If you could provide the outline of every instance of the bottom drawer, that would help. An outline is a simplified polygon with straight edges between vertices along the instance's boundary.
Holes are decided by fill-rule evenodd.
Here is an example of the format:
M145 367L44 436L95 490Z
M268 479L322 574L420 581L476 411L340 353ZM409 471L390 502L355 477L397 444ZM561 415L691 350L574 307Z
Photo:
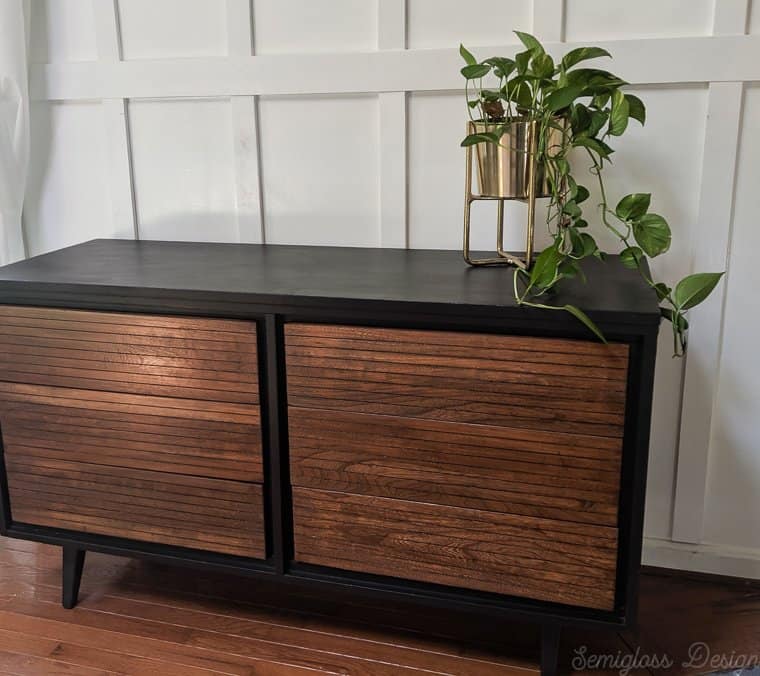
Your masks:
M256 484L78 462L20 457L9 454L6 459L11 515L14 522L53 527L255 558L264 558L265 550L262 487Z
M294 487L295 559L301 562L360 572L396 577L604 610L612 610L614 606L617 547L617 532L615 528L384 498Z

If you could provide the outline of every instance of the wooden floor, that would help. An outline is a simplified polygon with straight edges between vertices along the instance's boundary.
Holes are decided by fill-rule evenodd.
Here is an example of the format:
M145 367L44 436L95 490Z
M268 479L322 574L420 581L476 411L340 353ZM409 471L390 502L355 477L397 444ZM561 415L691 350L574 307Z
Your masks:
M497 626L439 613L411 615L402 609L335 602L328 606L309 597L282 597L248 580L89 553L78 607L68 612L60 607L60 549L0 537L0 674L91 676L97 674L188 676L207 674L247 674L259 676L310 675L327 673L377 676L412 674L455 674L463 676L523 675L536 671L538 635L534 627L519 625ZM561 649L566 670L585 645L587 654L629 655L638 648L641 654L669 654L675 662L669 673L710 671L680 667L694 641L707 642L714 653L760 654L760 584L725 583L681 578L650 571L643 577L640 628L637 633L566 632ZM648 672L634 668L632 674Z

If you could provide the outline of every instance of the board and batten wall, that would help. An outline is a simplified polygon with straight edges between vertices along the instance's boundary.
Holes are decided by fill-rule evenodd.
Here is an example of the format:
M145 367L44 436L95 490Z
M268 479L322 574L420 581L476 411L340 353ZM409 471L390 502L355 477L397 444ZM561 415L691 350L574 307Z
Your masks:
M649 106L645 129L633 122L607 175L612 200L626 192L654 192L653 209L668 217L674 232L674 249L652 267L669 283L693 270L729 270L726 280L708 302L693 313L691 349L687 360L672 360L669 332L664 326L657 372L646 524L645 563L760 578L760 369L753 346L760 329L757 304L760 189L760 0L340 0L34 0L31 21L32 166L24 215L27 254L33 255L97 237L431 248L460 248L465 155L459 147L465 116L457 48L460 40L481 58L515 49L514 28L534 32L559 56L571 45L599 43L615 55L614 69ZM489 246L494 206L477 204L475 246ZM510 222L524 223L523 206L508 206ZM519 247L518 227L509 243Z

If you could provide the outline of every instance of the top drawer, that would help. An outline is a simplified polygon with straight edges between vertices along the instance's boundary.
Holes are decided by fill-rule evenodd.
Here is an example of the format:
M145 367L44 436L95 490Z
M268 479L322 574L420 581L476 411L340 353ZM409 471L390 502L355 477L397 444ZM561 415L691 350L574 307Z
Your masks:
M0 306L0 381L146 395L241 403L259 403L255 323L244 321L126 314L15 306Z
M628 345L562 339L295 323L285 326L289 405L355 413L415 418L616 438L623 436L628 357Z

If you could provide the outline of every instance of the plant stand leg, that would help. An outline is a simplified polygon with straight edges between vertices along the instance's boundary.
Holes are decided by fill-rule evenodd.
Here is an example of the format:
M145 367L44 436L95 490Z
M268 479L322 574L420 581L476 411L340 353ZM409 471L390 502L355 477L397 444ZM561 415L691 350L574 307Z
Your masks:
M85 558L86 550L78 548L72 545L63 545L63 552L62 579L62 604L64 608L69 609L73 608L77 603L81 579Z
M541 637L541 676L556 676L558 672L558 660L560 636L560 625L553 623L547 623L542 626Z

